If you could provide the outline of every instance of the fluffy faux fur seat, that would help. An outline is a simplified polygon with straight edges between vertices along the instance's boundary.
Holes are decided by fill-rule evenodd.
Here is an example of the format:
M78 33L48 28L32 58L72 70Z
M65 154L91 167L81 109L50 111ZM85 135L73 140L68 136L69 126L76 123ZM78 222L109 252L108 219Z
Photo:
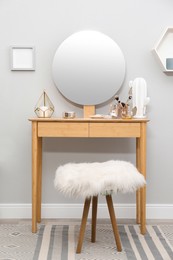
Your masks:
M123 161L116 161L112 160L107 162L81 163L69 163L62 166L58 167L55 178L54 183L55 186L59 191L68 196L83 197L83 198L95 196L102 193L105 193L106 191L121 192L123 193L132 192L145 185L145 180L142 174L140 174L134 165L129 162Z
M101 193L105 193L111 221L114 235L118 251L122 251L122 248L114 211L113 203L111 193L113 192L117 193L118 191L125 193L134 191L139 188L145 185L145 180L142 174L140 174L134 165L128 162L124 161L115 161L110 161L99 163L98 162L92 163L69 163L59 167L57 169L54 183L56 188L60 191L66 195L71 196L81 197L85 198L83 213L76 252L77 253L81 253L84 236L88 214L91 200L92 200L92 224L91 241L94 242L96 241L96 223L97 213L98 195Z

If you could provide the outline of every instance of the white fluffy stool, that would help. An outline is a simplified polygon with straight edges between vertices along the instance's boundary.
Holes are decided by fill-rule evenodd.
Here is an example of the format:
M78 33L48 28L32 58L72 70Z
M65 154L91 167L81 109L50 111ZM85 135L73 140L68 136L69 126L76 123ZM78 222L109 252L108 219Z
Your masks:
M97 214L98 194L105 194L113 230L118 252L122 250L113 205L111 193L123 192L121 193L133 192L146 184L145 180L142 174L140 174L134 165L128 162L124 161L116 161L112 160L107 162L81 163L69 163L62 166L58 167L55 178L54 182L55 188L56 188L65 195L70 196L81 197L85 199L83 213L80 230L78 243L76 253L80 253L81 251L86 225L90 204L92 197L92 226L91 241L95 243L96 233L96 220Z

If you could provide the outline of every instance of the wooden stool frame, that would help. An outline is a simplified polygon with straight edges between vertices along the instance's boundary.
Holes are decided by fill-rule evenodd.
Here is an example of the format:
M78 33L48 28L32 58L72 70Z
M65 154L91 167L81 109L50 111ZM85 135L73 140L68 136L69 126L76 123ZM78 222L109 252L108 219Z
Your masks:
M123 251L122 250L120 238L115 214L113 205L112 196L110 195L106 195L106 200L109 212L111 222L113 230L113 231L118 253L119 252ZM83 212L80 229L79 234L78 242L77 246L76 253L81 253L82 246L85 232L88 215L91 201L91 196L90 198L86 198L85 201L84 205ZM96 240L96 228L97 210L98 200L98 196L93 196L92 199L92 219L91 238L91 242L95 242Z

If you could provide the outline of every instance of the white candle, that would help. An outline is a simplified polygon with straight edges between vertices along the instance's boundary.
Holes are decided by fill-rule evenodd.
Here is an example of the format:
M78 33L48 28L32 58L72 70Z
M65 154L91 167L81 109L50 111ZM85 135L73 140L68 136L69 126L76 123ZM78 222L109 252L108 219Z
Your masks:
M41 106L40 109L39 113L40 111L40 117L50 117L51 115L49 107L45 106Z
M47 106L41 106L40 109L44 112L49 109Z

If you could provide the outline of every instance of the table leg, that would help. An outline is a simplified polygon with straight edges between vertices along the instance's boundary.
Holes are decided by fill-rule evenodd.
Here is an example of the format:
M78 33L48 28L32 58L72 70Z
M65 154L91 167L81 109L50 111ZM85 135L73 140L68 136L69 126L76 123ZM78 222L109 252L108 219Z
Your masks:
M32 122L32 232L35 233L37 232L37 206L38 200L37 202L38 184L38 156L39 144L37 133L37 122Z
M42 139L40 136L38 139L38 170L37 175L38 173L37 186L37 222L40 223L41 221L41 207L42 191Z
M144 176L146 179L146 123L141 123L141 129L140 146L140 171ZM145 234L146 232L146 186L140 189L140 195L141 211L140 215L141 225L141 234Z
M140 190L137 190L136 195L136 223L139 224L140 222L140 214L141 210L140 199ZM139 138L136 138L136 166L140 173L140 142Z

